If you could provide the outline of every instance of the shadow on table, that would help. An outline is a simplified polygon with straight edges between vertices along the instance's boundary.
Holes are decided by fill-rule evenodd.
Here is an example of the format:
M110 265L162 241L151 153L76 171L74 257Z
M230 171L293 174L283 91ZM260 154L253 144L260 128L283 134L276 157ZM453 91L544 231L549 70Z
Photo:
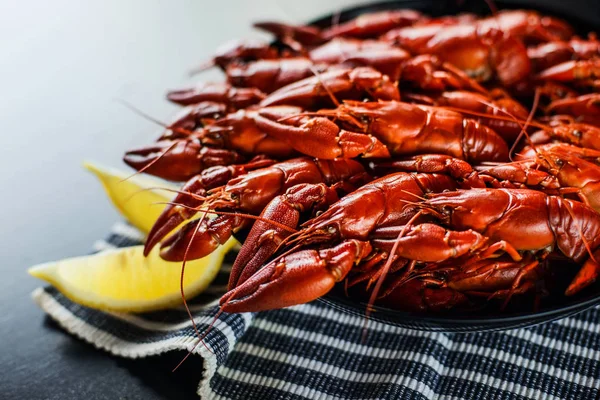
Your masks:
M110 355L78 339L74 338L60 349L66 358L82 363L95 362L100 358L104 360L109 359L111 364L115 365L119 368L126 370L128 374L136 378L144 387L145 391L150 390L156 393L157 398L198 399L197 388L203 372L203 360L198 357L189 357L175 372L171 371L185 356L186 352L172 352L157 356L135 359L127 359ZM60 331L67 335L51 317L45 317L44 327L56 331Z

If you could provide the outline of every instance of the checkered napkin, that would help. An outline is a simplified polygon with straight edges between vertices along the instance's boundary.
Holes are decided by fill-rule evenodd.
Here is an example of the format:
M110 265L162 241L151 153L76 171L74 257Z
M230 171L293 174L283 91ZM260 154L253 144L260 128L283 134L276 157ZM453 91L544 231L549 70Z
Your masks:
M196 356L204 358L204 373L199 378L198 394L203 398L252 399L401 399L408 398L439 399L495 399L499 398L570 399L600 399L600 308L595 308L571 317L531 328L476 334L421 332L370 321L365 343L361 338L365 319L340 312L319 301L280 310L240 315L222 314L205 340L212 353L201 345L194 348L197 339L187 315L182 308L139 315L100 312L77 305L50 286L33 292L34 300L68 332L114 355L131 358L145 357L175 350L193 351ZM190 303L200 332L207 328L218 309L216 299L225 289L229 270L227 262L211 287ZM96 243L96 249L140 244L141 235L130 227L119 223L107 240Z

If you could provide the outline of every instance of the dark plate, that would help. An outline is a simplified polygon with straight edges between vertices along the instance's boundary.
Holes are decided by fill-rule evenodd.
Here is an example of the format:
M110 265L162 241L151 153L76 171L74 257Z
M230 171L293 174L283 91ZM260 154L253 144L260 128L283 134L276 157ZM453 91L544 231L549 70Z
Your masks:
M567 317L583 311L600 304L600 288L596 284L593 290L593 294L585 296L577 296L560 304L544 307L537 312L473 314L469 315L453 315L415 313L395 310L378 306L373 307L374 311L370 314L369 319L401 327L424 331L455 332L478 332L504 330L535 325ZM357 301L347 297L337 291L333 291L319 300L343 312L364 318L365 316L366 303Z
M560 296L542 302L538 311L508 312L485 312L462 314L443 315L406 312L376 306L371 314L370 319L402 327L426 331L461 332L477 332L509 329L534 325L566 317L585 310L600 303L600 283L597 283L578 295L570 298ZM498 8L525 8L536 9L543 13L558 16L572 23L584 36L596 26L600 25L600 15L598 3L592 0L587 5L582 2L572 3L558 1L532 2L495 2ZM390 9L411 8L436 16L455 14L461 12L471 12L479 14L490 14L489 8L483 0L473 1L435 1L404 1L384 2L348 9L341 12L339 17L342 22L365 12ZM337 288L319 300L344 312L361 317L365 316L366 303L345 296L341 288ZM332 14L311 22L316 25L327 26L332 22Z

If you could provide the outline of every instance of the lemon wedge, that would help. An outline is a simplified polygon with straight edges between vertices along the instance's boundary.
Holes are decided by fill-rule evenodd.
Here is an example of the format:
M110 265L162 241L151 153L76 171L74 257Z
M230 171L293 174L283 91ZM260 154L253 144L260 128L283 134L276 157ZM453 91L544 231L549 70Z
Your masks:
M166 207L163 203L169 201L175 196L167 190L153 189L157 187L175 190L180 189L161 180L141 175L131 176L127 173L113 168L106 167L90 162L84 162L84 167L98 177L111 201L120 213L134 226L144 233L148 233L162 211Z
M180 285L181 263L163 261L155 248L147 257L143 257L143 245L124 248L107 250L93 255L78 257L37 265L28 270L29 274L50 283L66 296L75 302L85 306L106 311L133 312L144 312L167 308L182 304ZM193 297L208 287L220 269L224 256L237 242L231 239L208 256L201 259L186 262L184 281L184 290L187 298Z

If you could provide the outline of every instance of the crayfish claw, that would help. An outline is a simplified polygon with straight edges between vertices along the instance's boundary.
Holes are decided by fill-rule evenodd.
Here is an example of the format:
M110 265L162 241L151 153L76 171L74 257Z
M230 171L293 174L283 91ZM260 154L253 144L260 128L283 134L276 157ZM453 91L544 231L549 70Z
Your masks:
M262 219L255 222L245 243L240 250L232 269L229 282L230 289L250 278L276 251L280 243L292 233L297 226L302 212L317 207L322 204L331 204L338 200L336 192L323 183L317 184L304 183L296 185L287 190L285 194L276 197L266 206L261 214Z
M243 223L243 218L230 215L223 215L211 220L206 217L191 221L178 231L161 243L161 248L160 255L163 260L177 262L187 260L199 259L208 255L214 251L218 246L224 244L231 236L234 230L238 229Z
M197 259L209 254L219 245L211 236L206 234L206 220L198 219L190 222L173 234L165 239L161 244L160 257L167 261L176 262L187 260Z
M144 248L144 256L147 256L154 247L168 234L172 231L185 220L181 213L182 212L181 207L175 206L168 206L156 221L148 235Z
M316 299L325 294L338 282L344 279L354 264L371 253L371 247L369 243L355 240L348 240L332 248L319 250L304 250L284 256L274 260L258 271L252 277L228 292L221 299L221 309L226 312L253 312L285 307L305 303Z

